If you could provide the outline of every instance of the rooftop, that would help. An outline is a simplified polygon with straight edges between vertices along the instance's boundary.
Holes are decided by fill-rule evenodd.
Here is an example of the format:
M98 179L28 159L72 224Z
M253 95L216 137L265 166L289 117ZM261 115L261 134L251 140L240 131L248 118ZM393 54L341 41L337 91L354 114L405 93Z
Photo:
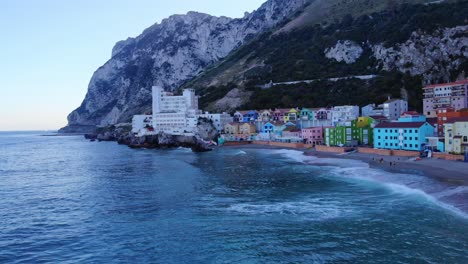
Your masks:
M374 128L418 128L427 123L425 122L386 122L378 125Z
M466 84L468 84L468 79L464 79L466 80L462 80L450 83L438 84L430 85L423 88L424 89L440 87L453 86L461 85Z
M468 117L464 116L466 117L458 117L450 118L444 123L448 124L447 123L464 122L468 122Z

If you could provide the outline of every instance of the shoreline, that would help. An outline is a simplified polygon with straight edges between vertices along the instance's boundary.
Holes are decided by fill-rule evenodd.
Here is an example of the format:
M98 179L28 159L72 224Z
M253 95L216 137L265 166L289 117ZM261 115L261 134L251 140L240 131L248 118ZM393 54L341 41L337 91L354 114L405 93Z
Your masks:
M448 205L460 211L464 216L468 215L468 190L468 173L468 164L464 162L442 160L436 159L423 159L419 161L413 161L407 157L389 156L381 156L364 153L356 153L354 152L343 154L324 152L308 149L302 149L272 146L256 145L244 145L240 146L230 146L227 148L244 149L256 149L275 150L286 149L301 152L306 156L312 156L317 158L330 159L343 159L360 161L368 164L370 169L376 169L395 174L417 175L434 181L437 185L437 191L430 188L415 188L403 183L396 183L415 190L420 190L439 201ZM450 192L456 189L462 191L440 197L431 195L440 192ZM339 166L339 163L332 163L328 161L325 163L316 163L315 166ZM396 166L390 167L389 162L396 162ZM380 158L384 158L384 163L379 163Z

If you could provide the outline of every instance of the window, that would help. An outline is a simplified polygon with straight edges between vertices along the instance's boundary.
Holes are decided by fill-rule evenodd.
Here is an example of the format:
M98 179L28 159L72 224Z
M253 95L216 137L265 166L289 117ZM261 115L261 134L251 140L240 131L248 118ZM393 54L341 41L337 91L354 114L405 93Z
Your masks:
M381 136L378 136L378 139L381 139Z
M385 136L385 139L388 139L388 136Z
M413 144L409 144L410 148L414 147L413 146Z
M378 145L380 146L381 144L379 141Z
M388 143L385 143L385 146L388 146Z
M464 142L468 142L468 136L464 136L463 139Z
M407 147L407 144L404 144L404 147Z
M415 144L415 148L418 148L418 144Z
M418 140L418 137L415 137L415 140Z

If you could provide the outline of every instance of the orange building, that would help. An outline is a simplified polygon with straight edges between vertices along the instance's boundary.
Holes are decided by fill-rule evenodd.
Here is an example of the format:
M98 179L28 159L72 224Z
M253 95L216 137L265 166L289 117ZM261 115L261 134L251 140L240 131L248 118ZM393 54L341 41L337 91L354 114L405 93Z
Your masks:
M438 109L437 112L437 132L438 136L444 136L444 125L449 119L461 117L468 117L468 109L461 109L460 111L456 111L452 108L450 107L448 108Z

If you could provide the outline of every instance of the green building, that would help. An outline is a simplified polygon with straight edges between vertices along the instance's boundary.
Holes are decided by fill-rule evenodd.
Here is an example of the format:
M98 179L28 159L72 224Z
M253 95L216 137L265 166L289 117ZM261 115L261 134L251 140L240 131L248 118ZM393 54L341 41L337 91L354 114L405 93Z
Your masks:
M329 146L346 146L369 145L373 145L373 129L372 127L374 123L373 119L368 117L361 117L356 120L345 122L334 127L325 129L325 144Z

